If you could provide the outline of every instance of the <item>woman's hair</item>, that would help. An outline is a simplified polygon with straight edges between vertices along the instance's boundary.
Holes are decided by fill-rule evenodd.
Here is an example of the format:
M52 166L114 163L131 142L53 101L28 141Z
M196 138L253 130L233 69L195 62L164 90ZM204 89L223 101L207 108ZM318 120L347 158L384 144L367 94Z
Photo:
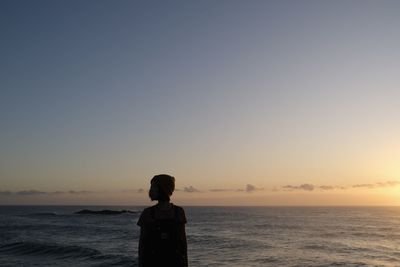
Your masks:
M170 201L170 196L163 191L162 188L161 189L159 185L158 188L158 194L156 198L156 200L161 201Z
M151 185L153 186L157 186L158 195L157 196L154 200L165 201L169 201L172 194L175 188L175 178L172 176L165 174L155 175L151 180Z

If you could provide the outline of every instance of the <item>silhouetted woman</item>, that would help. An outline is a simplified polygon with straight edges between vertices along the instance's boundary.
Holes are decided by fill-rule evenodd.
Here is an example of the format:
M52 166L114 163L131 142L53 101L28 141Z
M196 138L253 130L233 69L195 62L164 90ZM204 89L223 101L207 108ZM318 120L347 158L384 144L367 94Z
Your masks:
M183 208L170 203L170 198L175 188L175 178L165 174L161 174L153 177L151 181L151 186L149 192L149 196L151 200L157 200L158 204L144 209L137 223L140 227L139 254L139 267L188 267L187 252L187 245L185 229L186 218Z

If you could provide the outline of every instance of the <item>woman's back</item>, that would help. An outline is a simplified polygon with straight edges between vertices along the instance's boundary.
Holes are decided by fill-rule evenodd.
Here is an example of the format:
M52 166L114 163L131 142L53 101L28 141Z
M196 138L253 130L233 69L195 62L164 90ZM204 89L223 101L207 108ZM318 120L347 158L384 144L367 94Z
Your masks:
M141 237L139 246L141 266L145 267L150 266L154 267L161 266L167 266L182 267L187 266L187 249L185 229L186 220L184 210L182 208L171 203L171 208L167 210L162 210L157 207L157 205L145 209L142 213L138 223L141 228Z
M157 200L159 204L144 209L137 223L141 227L139 245L139 267L162 267L166 266L175 267L188 267L187 252L187 245L185 229L186 219L184 209L169 202L170 198L175 188L175 178L165 174L153 176L151 182L151 186L149 192L149 197L153 200Z

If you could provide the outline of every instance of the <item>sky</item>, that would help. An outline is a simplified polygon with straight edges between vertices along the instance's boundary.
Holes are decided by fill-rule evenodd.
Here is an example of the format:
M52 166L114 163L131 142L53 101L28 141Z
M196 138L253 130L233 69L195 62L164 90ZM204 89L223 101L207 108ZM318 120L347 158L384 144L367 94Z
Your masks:
M0 1L0 204L47 204L151 205L147 193L151 177L162 172L176 177L176 189L172 201L182 205L400 205L400 49L400 1L392 1L127 1L95 0L79 1Z

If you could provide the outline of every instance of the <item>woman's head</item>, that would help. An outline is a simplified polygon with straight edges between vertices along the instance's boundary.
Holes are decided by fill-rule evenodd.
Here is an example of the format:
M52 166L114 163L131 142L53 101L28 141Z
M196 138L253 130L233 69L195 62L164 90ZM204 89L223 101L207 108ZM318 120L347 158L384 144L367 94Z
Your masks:
M169 201L172 194L175 188L175 178L169 175L165 174L155 175L151 180L151 186L149 192L149 196L151 200L165 201Z

